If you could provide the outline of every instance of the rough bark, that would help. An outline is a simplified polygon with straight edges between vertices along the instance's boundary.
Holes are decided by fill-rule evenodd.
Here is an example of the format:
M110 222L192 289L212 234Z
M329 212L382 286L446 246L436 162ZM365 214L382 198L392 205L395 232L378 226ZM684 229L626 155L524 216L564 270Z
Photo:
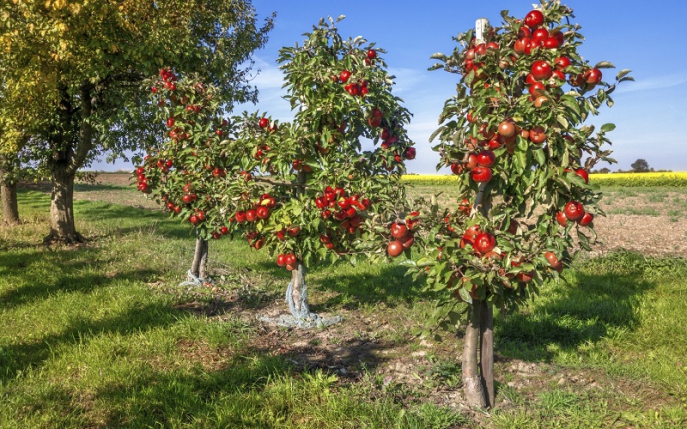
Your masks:
M292 271L292 279L287 289L286 298L291 314L297 319L308 319L315 316L310 311L308 302L307 285L305 281L306 268L302 261L298 261L297 268ZM299 171L297 178L296 196L299 197L305 192L306 173L303 171Z
M198 278L202 280L206 278L207 270L208 253L209 251L208 241L201 238L197 236L194 257L191 269L191 274Z
M480 352L481 356L480 361L480 371L482 387L485 394L486 406L493 407L495 394L494 381L493 330L493 308L486 301L480 301Z
M0 198L2 202L2 210L3 222L7 224L19 224L20 222L17 197L17 184L14 182L8 182L0 181Z
M48 163L51 174L52 188L50 214L50 233L45 239L46 243L57 242L69 244L83 242L84 238L76 231L74 220L73 203L73 189L75 176L78 169L83 166L93 146L93 128L90 120L92 113L92 85L86 81L80 88L79 96L80 102L80 109L74 109L66 87L61 87L62 97L58 110L60 127L53 135L50 142L53 151L53 155Z
M481 306L479 302L475 302L469 307L468 314L468 322L464 339L464 349L462 359L462 372L465 395L468 405L475 407L486 408L485 396L479 371L478 358L478 348L480 337Z
M5 155L0 155L0 197L2 209L2 219L5 224L18 224L20 221L18 210L17 191L17 180L15 174L15 165L13 161L8 159Z
M84 241L83 237L76 231L73 208L73 192L75 176L59 169L53 169L52 176L52 185L50 211L50 232L44 241L49 242L58 242L68 244L79 243Z
M493 374L494 370L493 345L493 309L486 300L474 301L470 308L470 316L466 332L463 361L463 377L465 394L469 404L480 408L493 407L495 391ZM488 217L491 206L491 196L488 192L485 184L481 182L473 207L473 213L478 212L483 216Z

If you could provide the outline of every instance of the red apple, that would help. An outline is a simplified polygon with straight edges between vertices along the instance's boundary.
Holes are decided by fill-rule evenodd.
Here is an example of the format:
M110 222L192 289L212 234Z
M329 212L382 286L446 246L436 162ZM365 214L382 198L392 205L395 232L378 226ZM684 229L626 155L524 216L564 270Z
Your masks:
M563 264L562 263L558 258L556 254L552 252L546 252L544 256L548 261L552 269L557 270L555 271L561 272L563 268Z
M256 214L258 218L263 219L267 219L269 216L269 210L266 206L260 205L256 210Z
M538 27L542 25L544 21L544 17L542 12L538 10L531 10L525 17L524 22L528 27L533 29Z
M492 177L492 172L491 168L487 167L475 167L471 172L471 176L474 181L480 183L486 183L490 181Z
M591 213L589 213L585 212L583 216L578 220L578 224L581 226L588 226L593 221L594 217Z
M399 223L394 223L391 227L391 234L394 238L399 239L403 238L407 233L408 231L407 225Z
M584 183L589 183L589 175L587 171L583 168L577 168L574 173L580 177L586 182Z
M558 211L556 215L556 220L561 226L566 227L567 225L567 218L565 214L562 211Z
M474 244L475 249L482 254L486 254L495 248L496 244L495 238L492 234L486 233L480 233L475 237Z
M392 257L396 257L400 255L403 251L404 249L402 243L397 240L394 240L388 244L387 249L388 255Z
M577 221L582 218L585 212L582 204L578 202L574 201L569 201L565 206L564 211L565 215L569 220L573 221Z
M495 158L495 156L493 152L489 150L484 150L478 153L477 156L477 163L479 166L486 167L490 167L494 164Z

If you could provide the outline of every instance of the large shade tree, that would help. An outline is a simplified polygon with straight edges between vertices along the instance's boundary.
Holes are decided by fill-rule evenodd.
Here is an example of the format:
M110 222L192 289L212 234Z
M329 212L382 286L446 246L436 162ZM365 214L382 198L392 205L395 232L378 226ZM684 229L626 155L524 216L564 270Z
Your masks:
M260 26L251 2L247 0L176 0L142 1L135 0L97 1L28 1L0 3L0 74L18 83L28 98L40 94L49 110L49 123L28 141L28 148L33 158L48 168L52 182L49 241L77 242L83 239L75 229L73 209L73 182L78 169L88 165L97 155L123 156L124 151L138 148L146 136L163 125L151 119L153 111L139 87L145 79L155 74L161 66L170 66L183 73L194 73L219 88L219 98L228 109L234 102L256 101L257 92L248 82L252 67L251 54L265 43L274 22L269 18Z

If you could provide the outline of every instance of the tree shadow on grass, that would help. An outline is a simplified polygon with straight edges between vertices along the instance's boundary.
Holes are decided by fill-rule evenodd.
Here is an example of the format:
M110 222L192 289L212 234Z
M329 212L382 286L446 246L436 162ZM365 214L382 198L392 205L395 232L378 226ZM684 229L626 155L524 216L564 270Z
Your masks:
M83 200L75 202L75 206L79 211L78 215L83 215L89 222L102 225L111 234L121 236L135 233L147 228L154 228L157 235L161 237L187 239L193 237L188 228L182 227L180 219L172 219L163 212L143 208Z
M335 292L335 295L329 298L320 306L324 308L344 308L350 310L358 309L362 305L372 305L383 304L390 309L402 304L409 304L416 300L429 297L422 291L423 283L418 281L414 281L411 276L406 275L407 267L398 265L387 265L380 269L375 274L356 272L352 270L355 274L345 274L333 276L318 276L311 282L319 290Z
M119 185L99 183L74 182L74 192L83 192L106 191L120 191L130 189L137 189L132 185L129 186L125 185Z
M105 427L176 427L182 422L202 426L201 422L214 427L269 427L280 418L271 413L277 413L287 419L297 398L316 397L337 379L357 380L357 375L342 372L341 367L361 366L373 370L386 359L377 352L385 346L364 341L352 340L335 348L323 349L307 344L286 349L279 347L279 343L267 341L235 351L235 355L217 364L200 354L186 354L178 348L180 355L165 356L167 359L132 360L123 371L119 370L115 380L92 387L84 386L83 391L51 384L32 394L20 398L22 413L42 416L41 421L64 427L86 427L97 426L91 417L96 415ZM107 320L73 324L60 334L46 338L43 346L19 350L26 354L35 352L46 360L59 345L69 344L78 345L86 332L86 338L112 333L131 334L174 323L177 318L166 306L148 305ZM213 347L208 349L210 353L216 351ZM337 375L327 381L328 375Z
M91 338L108 334L118 334L127 335L138 333L173 324L178 320L179 313L164 302L156 302L143 305L132 308L121 314L95 320L76 318L58 333L46 335L29 339L20 339L16 342L3 345L0 355L0 367L4 369L0 376L0 381L4 382L13 378L31 368L41 368L47 360L56 357L56 350L62 349L66 345L76 345Z
M371 273L367 267L357 270L343 261L332 266L314 268L308 271L306 275L306 282L309 287L308 291L311 301L321 301L310 305L312 310L316 312L327 312L342 308L349 310L356 310L362 305L370 305L383 304L390 308L396 307L402 303L409 303L428 296L422 291L423 285L422 281L414 281L411 277L406 275L407 267L389 264L381 268L377 268ZM275 278L284 278L281 282L284 294L290 281L290 273L270 262L258 262L259 271L264 272ZM324 293L328 296L323 302L316 294ZM342 266L350 268L345 270L340 270Z
M501 356L532 361L551 361L555 354L562 352L578 353L579 347L600 341L612 331L617 329L634 330L640 322L636 309L641 303L642 297L646 292L656 287L656 282L649 273L656 274L656 263L663 266L668 273L671 269L669 260L645 259L643 255L626 252L620 252L582 262L573 272L566 274L569 284L546 285L553 290L541 298L541 302L533 304L531 311L499 316L495 322L495 339L497 351Z
M108 426L117 427L123 424L132 427L150 427L161 423L170 424L175 420L206 422L208 418L217 418L213 425L219 427L266 427L275 420L272 413L276 412L287 418L292 412L292 396L305 397L317 395L326 387L323 383L315 393L308 380L318 379L317 371L327 374L335 374L338 379L346 379L348 375L340 373L340 367L357 364L364 360L368 369L373 369L385 359L372 354L375 347L365 343L340 345L346 351L340 355L335 351L318 352L307 346L279 352L274 350L274 344L265 348L250 348L232 359L220 369L184 372L157 371L153 369L132 382L116 383L102 389L94 395L106 403L111 410L107 420ZM280 383L280 378L286 376L291 379L286 383ZM306 387L299 385L304 378ZM352 382L357 376L350 375Z
M138 269L110 273L106 270L112 261L102 257L102 249L65 248L53 251L42 249L31 252L9 252L0 254L0 273L3 277L5 286L0 292L0 307L4 315L13 314L7 312L20 311L18 317L30 309L23 310L19 307L37 304L36 311L41 308L73 314L73 319L62 332L43 336L38 331L27 337L3 338L0 350L0 380L10 379L29 368L41 366L61 344L76 344L84 335L88 336L103 332L131 333L174 322L173 311L167 303L151 304L132 309L127 314L95 320L81 319L79 309L55 309L56 304L42 306L43 302L65 295L85 297L113 284L141 281L158 274L152 270Z
M168 213L161 210L152 210L141 207L136 207L97 201L81 200L76 200L73 205L76 212L76 221L78 222L82 219L86 219L97 227L101 226L112 234L125 235L139 231L144 228L154 225L159 234L166 237L181 238L192 238L188 228L181 226L181 220L168 217ZM33 212L43 212L48 215L50 204L49 195L35 190L21 190L18 194L20 210L29 210Z
M152 270L135 270L110 274L106 272L106 268L112 261L100 258L102 251L96 248L83 249L76 248L51 251L42 249L30 253L22 252L17 253L11 252L0 254L0 275L7 277L10 287L0 293L0 305L6 310L47 298L57 293L90 293L99 288L103 288L114 282L123 280L136 281L144 280L158 273Z

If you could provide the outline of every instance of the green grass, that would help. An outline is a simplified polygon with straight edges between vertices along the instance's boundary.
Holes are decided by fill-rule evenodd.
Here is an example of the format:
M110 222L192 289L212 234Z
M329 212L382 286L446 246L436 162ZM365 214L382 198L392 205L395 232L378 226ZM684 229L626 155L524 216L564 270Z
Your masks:
M453 338L427 347L409 334L432 305L399 264L319 267L308 273L314 311L346 314L346 322L327 331L329 336L304 336L308 345L319 350L326 342L348 349L355 377L345 377L315 359L308 365L295 364L293 357L271 348L270 337L240 311L255 313L279 300L289 277L266 253L249 250L242 240L211 242L211 265L223 275L219 291L239 298L222 304L209 289L191 291L177 286L192 257L193 240L181 225L160 213L100 202L78 201L75 205L78 230L94 240L83 247L46 248L38 244L46 233L48 197L40 192L20 192L20 210L26 224L0 232L0 428L166 427L179 428L416 428L685 427L687 423L687 299L687 261L680 259L659 259L621 252L600 258L579 260L559 284L545 285L538 300L517 312L495 318L497 409L490 414L474 413L445 405L457 402L446 395L460 390L460 344ZM386 378L385 363L409 364L411 381ZM526 377L512 371L510 366L522 361L537 369ZM297 339L301 332L282 332ZM362 349L373 357L363 361ZM415 351L424 357L409 360Z

